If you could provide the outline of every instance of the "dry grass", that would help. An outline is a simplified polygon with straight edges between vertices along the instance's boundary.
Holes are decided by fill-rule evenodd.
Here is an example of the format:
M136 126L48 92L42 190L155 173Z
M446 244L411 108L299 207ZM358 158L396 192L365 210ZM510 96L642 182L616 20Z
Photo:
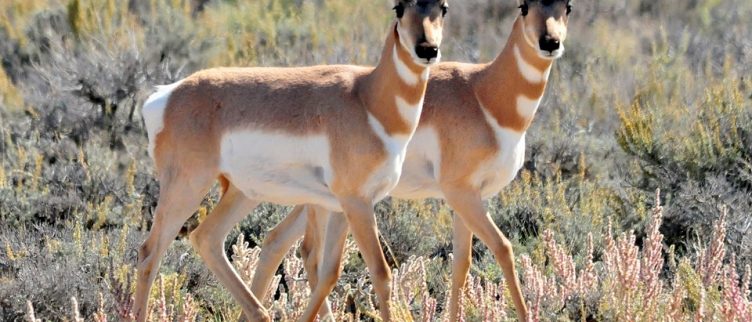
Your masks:
M742 37L752 28L752 5L746 0L702 0L674 3L645 0L576 1L565 57L555 65L543 104L528 135L527 163L516 180L488 203L493 219L513 240L532 320L652 320L656 315L667 321L687 320L752 321L749 288L752 245L752 87L752 39ZM332 63L375 64L390 15L388 2L269 0L247 1L210 1L198 11L189 0L118 1L110 0L9 0L0 4L0 320L119 320L129 315L136 250L149 226L158 190L146 152L146 139L138 109L152 85L170 82L201 68L220 65L287 66ZM386 201L377 205L378 220L395 274L395 315L404 320L442 321L449 282L451 211L442 201ZM152 291L152 318L159 321L234 320L241 314L233 299L213 278L186 241L180 237L164 257L159 286ZM443 50L445 59L474 62L491 60L503 45L516 12L513 1L452 1ZM513 318L499 269L484 245L474 245L472 275L462 301L464 321L495 321ZM341 281L330 298L338 320L377 320L372 290L358 252L350 252ZM263 204L230 235L225 250L248 281L257 261L255 246L288 209ZM276 320L290 320L299 315L309 291L299 258L291 251L267 302ZM218 195L213 191L184 229L186 233L211 210ZM664 202L658 203L653 192L661 188Z

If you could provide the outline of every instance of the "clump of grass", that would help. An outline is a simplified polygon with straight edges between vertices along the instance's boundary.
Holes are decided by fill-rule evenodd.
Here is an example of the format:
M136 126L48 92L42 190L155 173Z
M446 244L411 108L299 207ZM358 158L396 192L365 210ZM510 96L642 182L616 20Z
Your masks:
M749 42L736 36L749 31L752 6L747 0L705 0L676 5L669 2L604 0L577 4L571 20L566 56L555 64L545 98L527 137L528 160L517 179L488 203L491 216L513 241L524 268L526 296L540 320L645 319L645 311L674 320L749 320L749 269L752 253L748 214L752 211L752 132L752 86ZM260 1L201 1L200 9L187 0L119 1L101 0L12 0L0 2L0 305L2 320L21 320L28 314L27 299L34 305L33 319L123 319L128 317L136 250L149 226L159 188L146 152L146 140L138 109L153 85L169 83L201 68L224 65L283 66L340 63L375 64L391 14L388 5L379 2L266 0ZM451 211L444 202L388 200L377 205L379 226L395 279L396 316L406 319L443 320L449 277ZM154 287L152 316L170 319L235 320L241 310L181 238L168 250L162 268L164 293ZM499 53L517 11L511 3L470 0L451 4L442 51L446 60L487 61ZM473 248L474 265L462 302L464 320L504 320L514 316L495 260L477 241ZM342 279L331 299L337 320L373 319L377 308L361 258L348 256ZM278 271L279 283L267 300L278 320L294 317L305 301L307 285L294 253L289 253L287 265ZM263 204L231 234L224 250L230 255L240 234L251 251L289 208ZM654 190L661 187L665 201L661 219L656 221ZM218 195L214 190L198 211L198 221L209 214ZM192 219L180 233L184 236L197 222ZM234 264L253 262L251 253Z

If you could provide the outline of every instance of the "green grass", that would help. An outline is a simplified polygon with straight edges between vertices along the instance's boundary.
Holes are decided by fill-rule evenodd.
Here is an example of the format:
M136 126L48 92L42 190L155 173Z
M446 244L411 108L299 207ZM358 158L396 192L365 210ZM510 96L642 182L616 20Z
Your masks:
M751 28L752 4L744 0L699 0L679 4L640 0L576 1L564 57L555 64L542 106L527 136L526 164L514 182L488 203L492 218L513 241L520 266L524 254L531 264L522 270L527 301L539 304L541 320L649 320L644 311L687 319L703 314L706 320L734 320L726 304L733 299L750 306L749 284L736 285L738 297L729 295L752 262L752 235L748 231L752 210L752 78L752 39L743 37ZM0 319L21 319L27 312L26 300L33 302L37 319L56 320L72 316L70 297L76 297L80 314L88 320L104 312L113 320L132 290L136 251L150 225L158 189L146 151L146 137L138 109L154 85L168 83L210 66L294 66L335 63L375 65L391 15L389 2L269 0L245 1L210 1L199 11L187 0L118 1L110 0L13 0L0 2L0 267ZM451 211L442 200L408 201L387 200L377 206L379 225L393 265L406 265L396 279L409 287L410 302L399 302L401 319L421 319L432 303L436 303L435 321L442 315L449 281L451 242ZM186 312L203 320L234 320L241 311L181 236L170 249L162 264L165 306L174 305L174 318ZM514 1L451 1L442 50L445 60L483 62L494 58L506 39L516 12ZM625 233L623 248L628 249L630 231L643 252L649 238L657 187L663 192L661 289L654 302L646 302L648 287L642 277L628 293L610 294L607 288L623 282L608 270L609 243ZM514 316L504 294L491 294L501 279L501 271L486 248L477 240L473 248L473 284L465 301L467 321L482 321L484 314ZM353 313L364 319L375 314L370 286L360 257L351 255L332 298L340 318ZM597 286L568 298L546 297L532 283L547 277L544 290L560 295L566 280L556 272L550 241L543 240L548 230L582 273L592 262L599 277ZM306 300L305 276L294 264L297 256L291 252L271 309L279 320L293 317ZM252 249L289 208L263 204L229 236L226 252L241 233ZM711 233L724 207L726 228L718 276L707 281L701 250L711 245ZM183 237L214 205L218 194L213 190L183 231ZM161 298L158 286L153 288L153 302Z

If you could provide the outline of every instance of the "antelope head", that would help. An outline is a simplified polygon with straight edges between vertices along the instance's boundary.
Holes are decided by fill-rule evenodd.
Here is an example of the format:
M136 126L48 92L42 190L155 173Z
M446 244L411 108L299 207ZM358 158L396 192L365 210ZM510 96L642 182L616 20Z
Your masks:
M415 63L424 66L428 66L438 62L441 56L439 46L442 40L442 33L444 18L448 10L447 0L395 0L395 5L394 9L397 17L397 29L401 45L410 52L410 54Z
M520 0L521 17L524 27L524 36L527 43L534 48L535 48L541 57L549 59L555 59L561 57L564 52L564 48L563 43L567 34L567 29L568 17L572 10L571 0Z

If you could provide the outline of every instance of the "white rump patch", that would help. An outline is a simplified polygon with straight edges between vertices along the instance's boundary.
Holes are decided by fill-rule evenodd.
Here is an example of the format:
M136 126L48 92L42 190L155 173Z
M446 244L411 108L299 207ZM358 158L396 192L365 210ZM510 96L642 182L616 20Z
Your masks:
M145 124L149 141L148 146L149 155L154 159L155 140L157 135L161 132L164 127L164 113L170 96L175 88L179 86L182 82L182 79L172 84L156 86L157 91L149 96L145 102L142 109L142 114Z
M516 44L514 47L514 54L517 64L519 70L522 75L528 82L536 84L541 83L544 79L544 72L539 70L534 66L528 63L521 54L519 47Z
M540 98L536 99L529 99L523 95L519 95L516 100L516 109L518 114L524 118L530 119L534 116L536 112L540 102Z
M341 207L330 189L333 178L333 173L330 161L330 143L325 135L298 136L254 130L241 130L225 134L221 141L220 170L228 175L234 184L250 199L287 205L304 204L316 204L333 211L341 211Z
M412 86L418 83L418 76L409 69L405 63L399 58L397 50L397 45L394 46L393 52L393 56L392 58L394 62L397 72L400 78L408 85Z

